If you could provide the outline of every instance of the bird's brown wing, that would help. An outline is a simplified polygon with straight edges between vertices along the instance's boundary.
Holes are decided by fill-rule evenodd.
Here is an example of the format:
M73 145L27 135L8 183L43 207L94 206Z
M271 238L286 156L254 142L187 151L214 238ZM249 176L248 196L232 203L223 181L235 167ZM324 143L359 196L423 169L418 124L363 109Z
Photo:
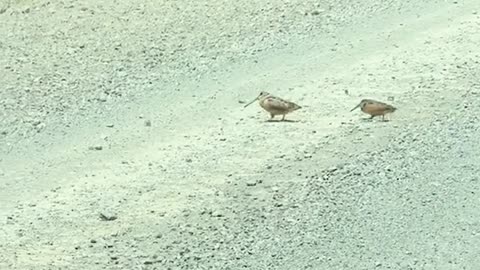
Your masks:
M380 115L385 113L388 109L389 105L385 104L386 103L373 102L371 103L367 103L364 107L364 112L368 113L372 115Z
M268 97L265 101L265 105L269 108L273 110L280 111L288 111L289 109L289 103L286 101L282 99L274 97Z
M377 106L387 106L388 104L375 100L367 99L366 100L362 100L367 104L369 104Z

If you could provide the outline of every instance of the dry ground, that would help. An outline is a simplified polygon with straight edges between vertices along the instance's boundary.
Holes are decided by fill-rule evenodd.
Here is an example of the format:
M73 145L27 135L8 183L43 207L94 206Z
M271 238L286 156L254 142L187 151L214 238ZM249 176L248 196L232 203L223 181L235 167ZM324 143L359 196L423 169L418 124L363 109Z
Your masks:
M48 2L6 1L0 5L0 47L1 91L0 220L0 269L479 269L480 215L478 191L480 186L479 99L479 2L474 0L457 1L323 1L287 1L265 2L243 0L232 3L228 1L173 1L134 3L79 1ZM268 116L256 105L243 109L242 101L249 101L264 90L299 103L303 108L287 117L296 122L266 123ZM365 97L388 101L399 108L390 122L366 121L361 113L348 111ZM108 221L100 218L100 214L117 219Z

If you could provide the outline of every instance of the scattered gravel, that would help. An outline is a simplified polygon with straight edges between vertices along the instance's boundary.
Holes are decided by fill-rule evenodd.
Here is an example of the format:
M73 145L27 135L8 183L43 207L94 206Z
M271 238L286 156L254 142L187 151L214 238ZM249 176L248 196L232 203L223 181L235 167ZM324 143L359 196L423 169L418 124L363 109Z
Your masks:
M59 2L37 1L0 2L0 71L0 136L2 153L16 151L22 155L0 155L0 269L230 269L477 269L480 244L478 197L480 170L478 64L479 25L478 1L366 1L223 1L101 2L68 0ZM250 94L266 87L302 105L291 123L271 123L259 106L241 109ZM363 113L348 111L366 95L395 103L399 109L389 122L363 120ZM65 134L66 142L53 139L55 134ZM191 88L178 86L187 80ZM326 46L308 48L315 42ZM206 76L217 83L204 82ZM329 37L334 43L321 43Z

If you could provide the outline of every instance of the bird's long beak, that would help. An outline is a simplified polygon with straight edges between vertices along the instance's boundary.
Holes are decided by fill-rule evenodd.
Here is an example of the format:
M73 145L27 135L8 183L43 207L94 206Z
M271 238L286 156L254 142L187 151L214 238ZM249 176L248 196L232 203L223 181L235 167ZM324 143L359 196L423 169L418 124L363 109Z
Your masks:
M351 112L356 109L362 104L360 103L352 109L351 109L350 113Z
M259 97L256 98L244 106L244 108L245 108L253 103L258 100Z

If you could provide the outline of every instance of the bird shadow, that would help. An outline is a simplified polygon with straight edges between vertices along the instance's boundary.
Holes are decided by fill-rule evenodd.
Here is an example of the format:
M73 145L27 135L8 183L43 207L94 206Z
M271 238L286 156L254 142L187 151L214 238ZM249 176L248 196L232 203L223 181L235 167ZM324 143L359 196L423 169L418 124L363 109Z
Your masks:
M390 120L386 119L383 120L381 119L378 120L373 118L361 118L361 121L366 122L390 122Z
M287 120L289 119L281 120L273 120L270 119L265 121L267 123L296 123L300 121L297 120Z

